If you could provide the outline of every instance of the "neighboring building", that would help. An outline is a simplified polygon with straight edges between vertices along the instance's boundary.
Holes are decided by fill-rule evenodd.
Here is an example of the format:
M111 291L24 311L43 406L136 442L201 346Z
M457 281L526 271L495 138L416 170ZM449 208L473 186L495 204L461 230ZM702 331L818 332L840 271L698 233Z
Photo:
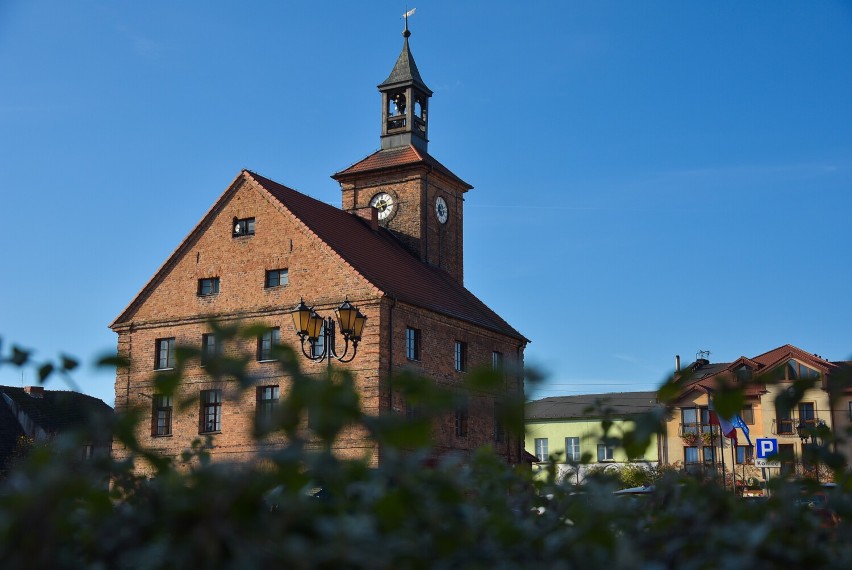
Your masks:
M843 434L852 416L852 386L849 382L850 362L833 362L790 345L785 345L751 358L741 357L731 363L710 363L707 359L699 358L683 370L676 371L676 382L681 383L681 390L674 404L676 410L667 422L665 443L662 450L663 461L693 472L721 472L723 467L729 473L733 464L740 486L758 487L763 478L763 471L754 467L754 450L739 429L736 449L731 449L732 442L726 438L720 446L718 434L719 428L710 408L710 401L720 382L742 385L746 399L740 414L748 428L752 443L759 438L778 439L782 472L794 472L802 469L802 442L798 430L800 425L811 429L822 424ZM812 383L794 409L788 415L775 409L775 398L800 378ZM778 469L768 469L768 477L778 476ZM830 397L829 389L836 385L834 402ZM849 457L850 447L841 450Z
M657 407L656 392L625 392L619 393L550 397L528 403L526 409L526 450L537 457L539 467L552 455L559 457L558 466L560 478L575 477L581 482L587 469L595 465L611 466L614 470L629 461L623 449L605 440L602 425L604 419L613 421L608 437L621 437L625 431L633 428L633 416L651 411ZM659 464L658 441L654 439L642 458L632 460L650 465ZM586 455L586 463L578 466Z
M59 434L88 427L105 429L113 409L99 399L78 392L46 390L42 387L30 386L24 388L0 386L0 474L7 469L10 461L21 449L22 441L35 443L49 440ZM112 435L105 431L97 431L80 449L81 459L108 455L111 449Z
M268 347L276 343L298 344L290 312L302 299L323 315L330 315L346 298L368 317L356 359L344 366L354 373L363 408L370 414L405 412L407 404L388 387L388 378L402 369L412 369L440 384L457 389L467 370L484 365L504 370L506 392L523 394L523 351L528 340L463 286L463 197L472 187L427 153L428 102L432 92L425 86L410 51L407 26L402 50L388 79L378 86L381 97L381 149L332 176L341 184L343 209L337 209L253 172L242 170L208 212L111 326L118 335L119 353L130 358L131 367L117 371L116 409L139 405L150 411L151 421L139 435L143 444L176 457L200 435L210 436L214 460L250 461L263 449L281 444L271 441L256 442L251 435L255 419L287 394L287 380L268 356ZM489 443L511 464L521 461L522 441L506 433L495 419L495 393L468 394L468 403L434 425L437 452L466 452ZM174 366L174 347L189 344L207 351L256 355L247 370L256 380L255 390L234 397L226 383L213 382L200 362L187 366L183 384L172 398L156 392L153 376ZM210 319L233 323L261 323L269 328L258 340L224 345L211 335ZM364 433L354 432L341 436L334 451L343 457L369 457L375 463L381 462L381 451ZM309 373L322 374L326 365L304 359L301 366ZM190 410L179 410L176 403L189 397L199 403Z

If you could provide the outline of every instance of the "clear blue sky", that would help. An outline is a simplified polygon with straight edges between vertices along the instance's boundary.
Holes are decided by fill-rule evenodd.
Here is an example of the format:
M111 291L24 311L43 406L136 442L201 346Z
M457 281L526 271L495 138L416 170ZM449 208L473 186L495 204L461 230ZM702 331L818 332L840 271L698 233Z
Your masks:
M546 371L548 381L534 396L651 389L671 370L675 353L690 362L698 349L710 350L713 362L753 356L788 342L836 361L852 354L852 2L700 1L410 2L413 55L431 90L430 153L475 187L465 203L466 285L531 340L526 361ZM49 1L0 0L0 210L3 226L0 277L0 336L50 358L63 351L89 359L116 346L108 327L244 166L334 205L340 205L339 187L329 176L378 148L380 99L375 86L387 77L400 50L404 2ZM84 391L113 403L113 377L84 368L76 376ZM0 385L32 384L35 378L0 368Z

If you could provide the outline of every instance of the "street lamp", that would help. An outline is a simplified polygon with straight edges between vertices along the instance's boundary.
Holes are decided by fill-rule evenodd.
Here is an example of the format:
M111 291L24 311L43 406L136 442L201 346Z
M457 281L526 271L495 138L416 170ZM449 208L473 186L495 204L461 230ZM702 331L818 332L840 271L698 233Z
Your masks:
M357 353L357 349L366 319L357 307L349 303L348 298L336 309L337 321L344 339L344 348L342 354L338 354L335 344L335 320L331 317L322 318L312 307L308 307L301 298L300 303L291 312L296 332L300 339L303 354L311 360L316 361L327 359L330 368L332 358L344 363L352 361ZM318 355L314 347L321 336L323 340L322 349ZM352 354L347 358L351 342L352 348ZM311 351L306 350L306 340Z
M801 440L802 444L802 449L803 467L804 469L804 457L806 449L806 445L810 442L813 446L817 444L817 437L818 431L817 427L811 425L802 420L801 419L796 427L797 433ZM815 457L814 465L817 483L819 483L819 464L818 457ZM824 421L820 420L819 425L821 427L825 425Z

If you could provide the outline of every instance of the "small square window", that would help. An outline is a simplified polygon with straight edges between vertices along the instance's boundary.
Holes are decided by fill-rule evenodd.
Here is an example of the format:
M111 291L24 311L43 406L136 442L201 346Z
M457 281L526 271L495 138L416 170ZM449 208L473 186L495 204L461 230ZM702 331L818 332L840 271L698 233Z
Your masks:
M614 446L601 443L602 444L598 444L597 449L598 462L609 462L614 461Z
M219 285L220 281L218 277L211 278L203 278L198 280L198 288L197 292L198 296L208 296L217 295L219 292Z
M408 360L420 361L421 357L421 330L408 327L406 329L406 356Z
M467 344L460 341L455 341L455 370L460 372L467 371Z
M280 343L280 330L277 326L270 329L259 337L258 338L258 344L257 361L267 361L272 360L272 348Z
M544 462L548 460L548 438L535 438L535 454L539 462Z
M265 288L271 288L283 286L288 284L288 269L276 269L274 270L267 270L265 274Z
M241 237L255 234L255 218L246 218L240 219L234 218L232 237Z
M152 435L157 436L168 436L172 434L172 412L173 406L172 401L172 397L160 394L156 394L153 398L152 429Z
M172 369L175 365L175 337L158 339L155 342L155 369L159 370Z
M199 429L200 433L211 433L221 431L221 416L222 394L221 390L203 390L201 393L201 402L200 425Z
M747 425L754 425L754 410L752 404L744 405L741 411L741 417Z

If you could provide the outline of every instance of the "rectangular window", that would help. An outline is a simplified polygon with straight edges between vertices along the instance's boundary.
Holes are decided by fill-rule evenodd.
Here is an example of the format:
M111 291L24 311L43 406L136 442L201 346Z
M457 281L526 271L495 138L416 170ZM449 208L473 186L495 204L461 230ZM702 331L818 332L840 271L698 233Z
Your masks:
M316 340L310 341L310 353L312 358L319 359L324 356L325 344L325 324L320 329L318 338Z
M741 413L741 417L747 425L754 425L754 410L752 404L747 404L742 407Z
M419 419L421 415L419 406L406 401L405 412L407 420L412 421Z
M505 438L504 428L501 416L499 403L494 402L493 415L493 427L494 439L495 443L503 443Z
M576 463L581 461L580 448L580 437L566 437L565 440L566 462L572 462Z
M544 462L548 460L548 438L535 438L535 454L539 462Z
M503 353L496 351L492 351L492 370L500 372L504 371L503 370Z
M173 411L172 397L160 394L155 394L153 398L152 427L152 435L157 436L168 436L172 434L172 409Z
M815 406L813 402L800 402L798 406L799 416L799 421L811 427L816 425Z
M781 435L794 433L793 428L794 423L789 410L785 411L778 409L776 411L776 432Z
M211 433L221 431L221 390L202 390L201 395L200 433Z
M699 426L697 408L681 408L682 416L682 428L681 435L690 433L695 435L699 432L698 428Z
M753 463L753 456L754 448L751 446L737 446L736 451L736 464L744 464L748 465Z
M684 447L684 460L685 464L694 464L699 463L698 447L691 446L689 447Z
M203 278L198 280L198 285L197 296L208 296L217 295L219 292L219 287L220 281L218 277L211 278Z
M466 405L458 405L455 411L455 435L458 437L466 437L468 432L468 419L469 413Z
M232 237L240 237L250 235L254 235L255 231L255 218L234 219Z
M597 449L598 462L606 462L614 460L614 446L601 443L602 444L598 444Z
M852 401L850 401L849 404L849 420L852 421Z
M406 329L406 355L408 360L420 361L421 357L420 344L421 346L421 337L420 330L408 327Z
M273 419L275 410L278 404L279 398L279 386L275 385L273 386L261 386L257 387L257 419L259 423L268 425Z
M288 269L276 269L274 270L267 270L265 274L265 287L268 288L280 287L288 284Z
M215 335L211 333L202 334L201 361L201 365L204 366L213 358L219 355L220 351L220 347Z
M259 337L258 340L257 361L268 361L273 359L272 354L272 348L280 343L280 327L275 327L270 329Z
M790 475L795 474L796 467L795 444L779 444L778 449L778 459L781 463L781 476Z
M175 337L167 338L157 339L155 342L155 369L161 370L174 368L175 364Z
M704 463L710 465L714 465L716 462L716 447L704 446L703 449Z
M467 367L467 344L460 341L455 341L455 370L461 372L466 371Z

